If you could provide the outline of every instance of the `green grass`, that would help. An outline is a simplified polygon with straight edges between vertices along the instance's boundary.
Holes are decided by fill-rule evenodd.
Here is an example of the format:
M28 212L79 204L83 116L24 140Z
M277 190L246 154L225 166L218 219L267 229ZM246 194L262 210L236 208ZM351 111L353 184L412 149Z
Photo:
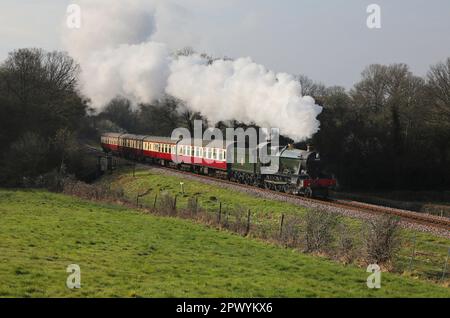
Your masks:
M38 191L0 191L0 297L215 297L413 297L450 297L450 289L392 274L383 274L381 290L368 290L365 282L368 274L362 269L350 266L346 267L334 262L208 228L188 221L151 216L116 206L86 202L70 197ZM69 291L65 286L67 276L66 267L74 263L81 266L82 289Z
M137 194L151 190L148 195L140 199L139 203L152 208L155 196L165 192L177 197L177 206L185 209L189 198L198 197L201 207L213 213L217 213L220 201L223 206L223 211L232 210L237 206L241 208L251 210L253 223L263 220L275 228L279 225L281 214L304 215L306 209L293 204L274 200L270 200L227 188L211 185L183 177L166 175L145 168L137 169L134 177L131 169L125 168L116 172L112 175L108 175L101 179L101 183L107 184L114 188L119 188L124 190L125 195L131 202L135 202ZM401 230L403 244L398 257L395 261L396 271L400 273L409 272L414 277L439 281L442 276L442 269L445 262L450 244L450 240L423 232L408 230ZM363 224L360 220L343 216L342 221L355 233L356 243L362 245L361 228ZM412 252L414 235L416 239L416 252L415 261L410 271L410 259ZM184 182L184 194L180 193L181 189L180 182ZM447 282L450 274L447 274Z

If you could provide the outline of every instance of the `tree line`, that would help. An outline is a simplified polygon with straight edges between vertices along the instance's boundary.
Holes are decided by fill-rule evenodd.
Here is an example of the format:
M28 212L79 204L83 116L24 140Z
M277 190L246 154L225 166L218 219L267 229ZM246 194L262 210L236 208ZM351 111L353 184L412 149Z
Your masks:
M301 148L311 143L320 152L326 164L326 170L337 177L341 186L350 189L448 189L450 176L450 57L446 60L433 66L425 77L415 76L406 64L380 65L370 65L362 73L361 78L349 91L342 87L327 87L304 76L298 76L304 95L311 95L325 109L320 116L321 130L311 140L297 144ZM89 100L79 92L78 77L81 67L64 52L48 52L38 49L20 49L10 53L7 59L0 64L0 186L23 186L48 174L72 174L85 181L93 177L93 159L82 154L83 143L98 143L100 133L113 131L150 135L170 136L174 129L181 126L192 130L194 121L200 119L207 125L207 118L192 112L181 101L169 96L150 104L133 105L129 100L119 96L108 103L99 113L89 107ZM248 126L235 121L217 123L217 128ZM286 138L281 138L284 144L294 142Z

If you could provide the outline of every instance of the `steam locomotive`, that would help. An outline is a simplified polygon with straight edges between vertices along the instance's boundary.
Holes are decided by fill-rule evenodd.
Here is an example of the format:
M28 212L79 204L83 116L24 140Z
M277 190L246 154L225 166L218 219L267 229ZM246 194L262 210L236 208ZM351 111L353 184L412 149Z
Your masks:
M220 140L207 141L201 140L175 140L165 137L146 136L112 133L106 133L101 136L101 144L104 152L110 154L128 159L182 169L201 174L218 177L245 184L287 193L302 195L309 197L327 197L329 189L336 186L336 180L323 174L322 169L322 164L319 154L311 149L305 150L295 149L291 146L283 147L273 147L269 142L263 143L252 149L248 147L239 149L234 143Z

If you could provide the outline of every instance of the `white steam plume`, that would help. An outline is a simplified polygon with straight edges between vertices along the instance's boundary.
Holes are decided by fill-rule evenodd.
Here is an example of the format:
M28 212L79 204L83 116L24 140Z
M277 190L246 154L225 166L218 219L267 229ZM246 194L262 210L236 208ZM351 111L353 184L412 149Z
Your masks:
M170 25L170 20L179 27L181 9L167 1L149 0L114 1L108 0L79 0L82 13L82 29L69 30L65 36L64 43L69 53L80 62L82 68L81 83L83 92L92 99L93 106L99 108L118 95L122 95L136 103L148 103L169 94L184 101L191 110L199 112L213 122L232 119L265 127L280 128L281 133L297 140L303 140L310 137L319 130L318 116L322 110L311 97L302 97L300 84L290 75L283 73L277 74L254 62L249 58L241 58L233 61L227 60L217 60L211 63L197 54L175 58L170 53L170 47L167 42L180 44L178 39L170 39L178 34L187 38L193 38L183 30Z

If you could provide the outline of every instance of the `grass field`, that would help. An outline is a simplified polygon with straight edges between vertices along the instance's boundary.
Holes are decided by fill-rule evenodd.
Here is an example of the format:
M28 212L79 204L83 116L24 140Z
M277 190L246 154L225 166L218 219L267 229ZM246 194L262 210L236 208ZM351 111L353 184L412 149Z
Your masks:
M215 296L234 297L379 297L450 297L450 289L392 274L383 274L381 290L369 290L365 282L368 275L364 270L350 266L346 267L334 262L208 228L188 221L166 218L160 218L115 206L86 202L70 197L38 191L0 191L0 297L211 297ZM81 290L70 290L65 287L67 275L66 268L69 264L78 264L81 268Z
M125 168L110 175L105 176L100 182L124 190L125 197L133 203L136 199L136 195L151 190L145 197L141 198L139 202L147 206L153 206L155 196L167 192L177 197L177 206L185 209L189 198L197 197L201 207L213 213L217 213L220 201L224 211L230 210L238 206L244 210L251 209L253 221L259 218L267 220L276 227L280 221L281 214L288 214L303 215L307 209L289 203L265 199L241 192L192 180L187 178L162 174L145 168L136 170L134 178L132 170ZM442 271L450 246L450 240L423 232L408 230L402 230L403 245L395 261L398 272L407 272L414 277L435 280L440 280L442 276ZM362 222L352 218L344 217L343 220L355 234L356 239L362 244L361 230ZM414 245L416 249L414 263L410 263L410 259ZM180 193L181 189L180 182L184 183L184 194ZM447 284L449 282L447 273Z

